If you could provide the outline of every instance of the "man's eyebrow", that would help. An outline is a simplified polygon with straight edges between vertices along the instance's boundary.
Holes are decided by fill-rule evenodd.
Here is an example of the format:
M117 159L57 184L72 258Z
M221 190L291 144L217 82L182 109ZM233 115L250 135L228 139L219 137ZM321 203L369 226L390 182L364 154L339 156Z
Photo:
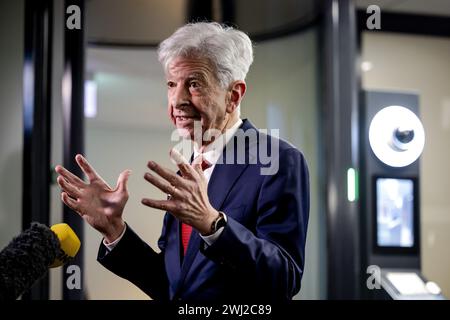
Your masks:
M191 74L186 78L191 79L195 79L206 80L206 77L201 73L195 73Z

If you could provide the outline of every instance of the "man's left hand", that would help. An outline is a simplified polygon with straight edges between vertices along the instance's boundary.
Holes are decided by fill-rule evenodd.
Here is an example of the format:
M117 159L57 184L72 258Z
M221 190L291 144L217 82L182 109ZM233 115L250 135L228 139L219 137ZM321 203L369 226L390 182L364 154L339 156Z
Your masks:
M200 164L192 166L186 163L179 163L178 167L181 173L181 176L170 170L161 166L157 163L153 161L149 161L148 168L158 175L147 173L143 176L146 180L169 196L167 200L158 200L145 198L141 201L144 205L169 212L184 223L190 225L203 235L208 235L211 230L211 226L214 220L219 216L219 212L213 208L209 201L207 191L207 182L205 178Z

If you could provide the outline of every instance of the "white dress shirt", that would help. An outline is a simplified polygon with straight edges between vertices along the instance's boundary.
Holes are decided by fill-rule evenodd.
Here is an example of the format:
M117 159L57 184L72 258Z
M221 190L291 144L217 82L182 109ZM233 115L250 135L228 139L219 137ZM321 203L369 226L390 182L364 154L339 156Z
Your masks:
M235 134L241 125L243 121L239 118L234 125L225 131L225 134L217 137L214 141L205 147L201 152L200 149L194 142L194 159L201 155L203 156L203 159L207 161L211 166L203 171L203 173L208 183L211 177L213 171L218 160L221 156L226 145ZM208 236L204 236L200 235L207 245L212 245L219 237L223 231L224 227L221 227L214 233ZM117 244L123 236L126 230L126 225L124 230L120 236L114 241L108 244L104 238L103 243L110 252ZM225 221L227 220L226 214L224 215Z

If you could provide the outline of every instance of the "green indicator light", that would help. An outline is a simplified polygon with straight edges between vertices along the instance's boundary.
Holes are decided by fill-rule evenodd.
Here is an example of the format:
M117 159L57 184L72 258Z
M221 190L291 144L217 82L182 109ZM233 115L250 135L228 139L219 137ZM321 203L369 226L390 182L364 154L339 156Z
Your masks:
M359 190L358 181L358 176L357 171L353 168L349 168L347 172L347 193L348 201L353 202L357 200L358 198L358 188Z

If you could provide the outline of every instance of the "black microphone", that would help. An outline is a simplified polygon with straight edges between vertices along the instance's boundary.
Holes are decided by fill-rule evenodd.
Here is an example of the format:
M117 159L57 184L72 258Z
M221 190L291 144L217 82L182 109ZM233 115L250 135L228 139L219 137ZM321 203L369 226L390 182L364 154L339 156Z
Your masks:
M51 229L44 225L33 221L30 228L24 231L10 242L0 253L0 301L17 299L22 293L32 287L34 283L45 275L49 267L59 266L74 257L79 248L80 244L79 240L73 231L68 225L64 224L55 225ZM69 244L70 250L66 250Z

